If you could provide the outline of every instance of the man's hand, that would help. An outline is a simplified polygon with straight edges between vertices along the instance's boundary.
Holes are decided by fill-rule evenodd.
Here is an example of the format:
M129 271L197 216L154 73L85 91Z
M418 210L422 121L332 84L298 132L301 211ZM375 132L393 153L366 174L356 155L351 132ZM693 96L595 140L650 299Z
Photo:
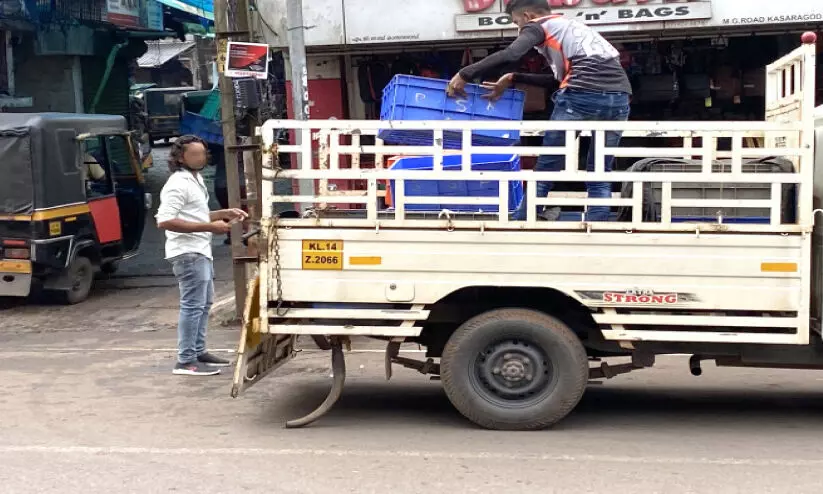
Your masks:
M457 96L466 97L465 87L467 83L467 81L463 79L459 73L452 78L447 87L446 92L449 97L455 97Z
M492 91L482 96L484 98L493 101L497 101L502 96L504 92L512 86L514 82L514 74L511 73L503 75L497 82L485 82L481 84L481 88Z
M236 208L232 208L223 210L215 211L211 214L211 220L222 220L228 222L233 222L242 221L248 218L248 214L241 209Z
M219 235L224 234L228 234L231 230L231 224L223 220L219 220L209 223L209 230L211 233Z
M241 209L237 208L232 208L225 211L226 215L225 220L231 222L242 221L248 218L248 214Z

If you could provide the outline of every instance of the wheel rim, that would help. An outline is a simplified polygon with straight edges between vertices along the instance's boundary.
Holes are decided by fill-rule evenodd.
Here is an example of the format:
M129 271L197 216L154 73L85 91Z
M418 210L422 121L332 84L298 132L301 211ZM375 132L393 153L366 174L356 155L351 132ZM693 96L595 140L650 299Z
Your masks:
M511 408L524 408L541 401L549 395L555 386L555 374L551 359L544 350L528 339L518 338L497 341L485 347L476 357L471 373L471 379L473 386L484 399L496 405Z

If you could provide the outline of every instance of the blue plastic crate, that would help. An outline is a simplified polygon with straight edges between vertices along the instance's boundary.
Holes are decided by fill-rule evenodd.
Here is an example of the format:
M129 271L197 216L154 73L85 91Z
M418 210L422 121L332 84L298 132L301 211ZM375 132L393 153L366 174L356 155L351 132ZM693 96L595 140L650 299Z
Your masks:
M181 118L180 127L181 135L194 135L199 137L210 144L223 145L222 125L220 121L211 120L196 113L190 112L185 112Z
M449 98L445 91L449 81L400 74L395 76L383 92L381 120L487 120L505 122L522 120L526 93L518 90L507 90L498 101L492 102L480 96L489 93L478 85L466 85L467 98ZM402 130L389 130L380 131L379 137L389 144L398 145L431 145L433 141L432 131ZM472 133L472 145L494 146L519 144L520 132L516 130L508 130L502 125L503 130L479 130ZM460 149L462 145L462 133L458 131L444 131L444 147L448 149Z
M446 202L439 204L414 204L406 201L405 207L407 211L439 211L443 209L459 212L498 212L499 181L430 180L404 180L406 198L415 196L446 197L488 197L493 199L486 205L453 205ZM507 156L493 155L472 155L472 171L520 171L520 158L516 155ZM398 159L390 169L394 170L433 170L433 157L409 157ZM509 184L509 211L516 209L523 197L522 182L513 179ZM460 170L462 165L462 155L445 155L443 159L443 170ZM390 185L392 191L396 190L395 181L391 180Z

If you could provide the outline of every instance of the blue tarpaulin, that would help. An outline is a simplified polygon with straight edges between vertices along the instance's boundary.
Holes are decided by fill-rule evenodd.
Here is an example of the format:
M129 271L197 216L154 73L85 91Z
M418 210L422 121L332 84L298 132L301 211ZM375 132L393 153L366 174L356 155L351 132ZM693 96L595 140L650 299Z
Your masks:
M213 0L156 0L160 3L169 7L206 19L210 21L214 21L214 13Z

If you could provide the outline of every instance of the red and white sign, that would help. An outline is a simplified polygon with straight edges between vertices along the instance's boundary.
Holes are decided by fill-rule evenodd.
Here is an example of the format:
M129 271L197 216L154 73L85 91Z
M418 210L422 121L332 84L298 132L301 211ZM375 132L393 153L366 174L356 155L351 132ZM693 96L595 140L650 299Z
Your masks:
M482 12L490 8L498 2L498 0L463 0L464 8L467 13L473 13Z
M604 292L602 298L602 302L607 304L624 305L649 305L654 306L669 305L673 305L678 303L679 298L677 293L660 294L650 293L614 292Z
M246 77L251 77L259 79L266 79L268 76L268 69L270 58L270 49L269 44L236 42L229 42L227 49L226 63L224 72L226 76L239 78Z
M107 19L109 23L124 27L141 27L141 19L140 4L139 0L107 0Z
M712 17L712 0L548 0L555 12L591 25L626 24L631 23L707 19ZM469 14L456 16L456 30L460 32L513 29L517 27L506 13L485 12L498 2L484 0L464 0L464 8Z

